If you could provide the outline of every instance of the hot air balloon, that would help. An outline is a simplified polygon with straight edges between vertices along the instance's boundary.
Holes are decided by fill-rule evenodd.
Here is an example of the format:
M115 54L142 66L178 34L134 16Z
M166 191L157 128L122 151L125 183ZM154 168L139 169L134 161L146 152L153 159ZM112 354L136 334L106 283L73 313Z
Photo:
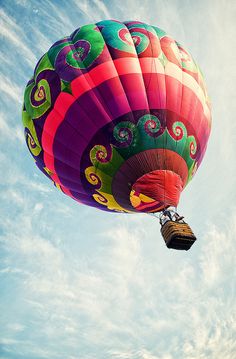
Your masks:
M69 36L57 41L39 61L35 68L33 77L27 84L24 95L23 118L26 142L38 168L65 194L80 203L103 210L124 213L161 213L161 231L168 247L179 249L189 249L196 238L187 223L180 216L172 217L163 224L163 215L172 214L168 209L177 207L181 193L197 171L205 153L211 126L210 105L201 71L189 53L177 42L159 28L137 21L122 22L114 20L106 20L94 24L84 25L77 29Z

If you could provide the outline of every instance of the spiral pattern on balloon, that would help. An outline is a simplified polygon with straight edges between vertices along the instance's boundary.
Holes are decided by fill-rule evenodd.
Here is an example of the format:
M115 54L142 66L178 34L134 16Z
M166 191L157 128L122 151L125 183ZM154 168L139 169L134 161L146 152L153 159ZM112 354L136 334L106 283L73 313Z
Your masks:
M109 194L104 192L96 191L98 192L93 194L93 199L94 197L95 201L102 205L106 207L107 210L120 211L124 212L128 212L130 211L126 210L118 204L112 194Z
M91 45L88 41L84 40L80 40L77 42L72 46L68 46L68 47L63 49L65 54L63 54L62 50L57 59L58 63L61 61L65 61L65 65L68 65L75 68L85 68L84 62L88 55L91 49Z
M132 142L135 135L137 131L136 125L132 123L127 121L123 121L123 122L118 123L115 127L113 131L113 135L116 140L118 143L118 147L128 147Z
M189 136L188 139L190 141L189 145L190 155L193 159L196 154L197 150L197 145L196 140L194 136Z
M108 203L108 199L100 193L98 194L93 194L93 197L96 201L97 202L103 205L109 204Z
M139 119L138 123L138 127L144 128L145 132L150 136L153 137L157 137L160 135L161 129L161 124L159 120L156 116L148 114L146 114Z
M70 82L75 78L80 75L81 75L81 72L80 67L84 68L85 67L78 54L73 46L74 45L69 44L61 49L56 58L55 65L55 69L56 71L60 76L63 81Z
M171 134L173 138L177 141L183 140L181 139L185 136L187 136L187 131L185 126L182 122L176 121L178 122L174 122L174 125L173 123L172 128L173 134Z
M38 105L42 104L45 100L46 96L45 88L44 86L39 84L39 87L35 89L34 94L32 90L31 97L31 101L33 105Z
M116 57L115 53L117 53L112 50L114 49L120 52L128 53L132 55L136 55L136 53L134 45L130 34L129 31L126 26L122 23L118 21L112 20L105 20L98 23L97 22L98 27L102 34L104 38L107 45L113 49L110 49L109 50L114 57Z
M31 104L34 109L37 108L37 117L41 117L50 107L51 101L50 91L48 88L48 84L45 80L41 80L33 87L32 88L30 95L30 100Z
M76 51L74 51L73 56L77 61L82 62L86 59L88 55L91 50L91 44L86 40L80 40L74 44L75 48ZM69 60L68 63L69 65Z
M145 56L149 56L158 57L161 52L161 50L159 40L155 31L152 26L143 23L139 23L127 22L126 25L128 28L133 40L138 56L141 57L148 48L149 54Z
M32 119L38 119L42 117L49 109L51 109L57 98L61 90L61 83L59 78L55 71L51 70L44 70L38 74L35 80L33 79L29 82L26 88L24 98L26 111Z
M71 82L75 78L82 74L83 72L87 72L87 70L101 54L105 46L104 40L97 26L93 24L85 25L78 29L69 37L65 38L62 42L58 42L53 45L50 49L48 53L49 58L55 68L55 70L60 76L63 81L67 82Z
M132 32L132 38L136 48L137 54L140 54L146 50L149 45L150 41L148 36L147 35L140 32Z
M25 128L25 137L28 148L32 155L36 157L40 154L41 150L42 150L40 146L38 146L33 137L31 133L28 128Z
M93 167L89 167L85 170L85 174L87 181L98 189L101 188L102 181L101 180L97 173L95 173L96 169Z
M111 160L112 154L111 146L110 145L107 149L105 146L101 145L95 145L90 152L90 158L91 162L95 165L98 162L103 163L107 163Z
M81 69L85 69L86 65L85 63L89 53L91 49L91 44L86 40L80 40L74 44L73 43L69 43L61 49L56 58L55 65L55 69L60 75L63 80L68 82L73 80L77 76L81 75Z
M118 32L118 36L122 41L130 46L134 45L133 44L133 42L129 32L126 28L121 28Z

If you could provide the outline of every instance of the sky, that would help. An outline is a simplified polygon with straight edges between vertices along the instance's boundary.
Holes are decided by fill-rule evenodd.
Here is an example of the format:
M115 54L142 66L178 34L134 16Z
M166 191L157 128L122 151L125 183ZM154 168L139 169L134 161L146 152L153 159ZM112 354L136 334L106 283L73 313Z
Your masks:
M0 177L0 359L232 359L236 351L236 311L235 290L236 222L235 189L236 167L235 155L236 145L235 57L236 1L148 0L123 2L94 0L35 1L19 0L0 0L1 39L0 68ZM38 60L56 40L69 34L81 25L111 18L126 20L140 20L160 27L186 47L200 65L204 74L212 104L212 131L205 157L197 174L182 194L179 209L193 229L198 239L189 252L167 250L161 237L158 219L142 214L132 215L108 213L80 205L58 191L36 167L25 145L21 117L24 88Z

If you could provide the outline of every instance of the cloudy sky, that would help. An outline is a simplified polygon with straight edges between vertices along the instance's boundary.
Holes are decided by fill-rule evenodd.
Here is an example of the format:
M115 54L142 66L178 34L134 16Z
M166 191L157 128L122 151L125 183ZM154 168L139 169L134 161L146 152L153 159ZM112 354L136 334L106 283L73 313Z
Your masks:
M236 132L235 67L236 1L151 0L133 1L69 0L59 1L1 0L0 11L1 28L0 79L1 92L0 101L0 188L1 192L0 221L0 359L160 359L232 359L236 350L236 309L235 292L236 220L235 191L236 167ZM199 238L189 252L180 252L167 249L160 235L158 221L151 216L110 214L80 205L59 192L37 169L24 143L21 116L23 91L37 61L57 39L69 34L80 25L105 19L114 18L121 20L141 20L163 28L190 51L203 70L212 103L213 126L206 156L196 176L182 195L179 211L184 214Z

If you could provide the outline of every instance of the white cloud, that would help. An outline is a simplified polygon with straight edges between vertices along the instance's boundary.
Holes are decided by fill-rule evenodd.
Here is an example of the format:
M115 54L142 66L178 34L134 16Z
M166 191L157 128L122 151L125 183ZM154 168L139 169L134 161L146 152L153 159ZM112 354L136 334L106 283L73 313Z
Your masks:
M8 201L10 201L16 205L21 206L24 204L24 199L20 191L12 189L7 189L3 194L2 198L3 198Z
M9 323L7 327L9 329L12 331L16 332L20 332L24 330L25 326L19 323Z
M66 205L61 203L61 205L56 207L55 209L55 213L56 212L63 216L68 217L72 217L73 215L73 211L70 207Z
M4 338L4 337L0 339L0 345L8 345L17 344L20 342L17 340L9 338Z
M0 74L0 89L2 93L4 93L13 100L20 104L22 103L22 100L23 96L22 91L19 86L12 82L9 78L2 74Z
M17 268L13 268L7 267L0 270L1 275L2 274L11 273L22 273L22 270Z
M46 185L42 184L42 183L31 180L26 180L28 181L24 182L26 186L30 188L32 190L38 191L42 193L48 193L52 191L52 184L50 181L48 185Z
M31 49L26 45L24 33L21 28L17 25L15 19L11 18L3 9L0 9L0 18L1 36L11 43L14 47L14 53L19 53L23 55L25 60L27 61L29 66L34 66L31 64L35 64L37 60Z
M36 46L38 50L41 55L47 52L51 46L52 44L49 39L45 34L40 31L40 29L36 28L33 30L34 36L34 38L38 40L35 42L35 46ZM35 64L37 63L33 63L33 66L37 65Z
M92 20L93 22L94 20L94 14L91 10L91 6L89 1L81 1L79 2L75 0L73 0L73 5L77 8L78 8L80 13L81 11L87 18Z
M235 349L232 339L235 331L235 305L234 296L228 282L228 264L233 262L236 253L231 244L236 234L235 217L234 215L225 231L213 226L207 232L203 241L199 258L199 266L195 266L180 253L167 251L169 259L172 258L172 265L168 264L157 252L152 256L146 257L147 237L141 232L136 232L118 220L114 232L109 232L105 245L98 254L91 253L92 258L86 259L81 251L79 255L73 254L76 258L71 262L72 256L64 253L61 249L40 236L35 235L29 220L22 223L24 229L20 236L15 237L11 228L11 239L8 243L16 257L21 259L21 267L25 274L22 283L24 290L24 297L28 302L28 312L36 309L41 316L41 321L37 323L39 333L43 330L52 338L62 335L62 324L65 345L73 343L78 348L82 336L89 347L102 341L106 341L107 351L115 358L142 359L201 358L205 359L222 357L230 359ZM53 310L54 315L47 323L46 329L43 323L45 319ZM217 266L217 281L210 272ZM148 351L149 341L157 343ZM132 349L128 351L122 347L128 345ZM73 355L73 350L68 350L68 355ZM168 337L168 349L164 343ZM154 264L158 258L158 267ZM80 320L85 316L86 322ZM222 242L224 253L222 257ZM113 348L120 348L117 352ZM225 284L227 288L221 289ZM30 273L29 268L34 268ZM176 333L182 333L178 337ZM209 251L211 256L209 261Z
M219 230L216 225L212 227L206 238L204 238L206 244L201 259L200 264L203 275L204 280L206 284L209 288L222 284L224 281L225 277L229 270L229 274L236 275L232 270L234 263L234 255L236 255L236 249L233 242L233 233L236 233L236 216L233 210L230 219L230 223L226 222L223 229Z
M26 0L16 0L16 4L22 6L23 7L27 7L27 5L28 1Z
M43 210L44 206L42 203L36 203L34 207L34 211L37 212L39 212Z
M46 26L49 30L53 27L53 32L49 34L48 33L49 38L58 34L58 36L65 36L72 32L73 30L71 22L71 15L64 11L63 5L62 7L57 4L47 0L45 0L45 3L43 7L38 7L38 12L41 16L45 16L45 19L47 19ZM55 37L55 41L57 40Z
M106 18L110 19L111 17L111 15L107 7L104 3L103 1L99 0L93 0L93 1L96 6L96 12L99 12L100 11L105 17Z

